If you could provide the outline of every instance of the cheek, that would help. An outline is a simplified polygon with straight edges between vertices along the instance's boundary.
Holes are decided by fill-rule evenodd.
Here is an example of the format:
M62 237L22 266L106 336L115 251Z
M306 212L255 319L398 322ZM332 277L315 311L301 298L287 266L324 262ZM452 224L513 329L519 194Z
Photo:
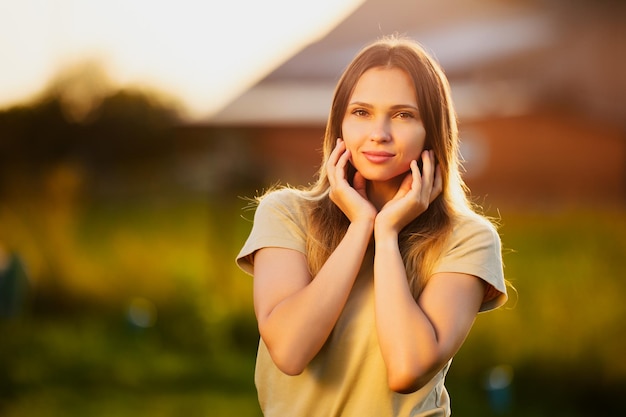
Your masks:
M342 126L342 138L346 146L346 148L352 152L354 152L356 147L356 139L357 135L355 133L353 126L349 123L344 123Z
M425 136L426 136L425 132L422 128L413 138L410 142L409 149L410 147L410 153L414 155L414 158L419 159L422 153L425 148Z
M349 137L348 138L352 136L352 131L351 124L348 122L344 120L341 127L341 134L344 141L346 140L346 137Z

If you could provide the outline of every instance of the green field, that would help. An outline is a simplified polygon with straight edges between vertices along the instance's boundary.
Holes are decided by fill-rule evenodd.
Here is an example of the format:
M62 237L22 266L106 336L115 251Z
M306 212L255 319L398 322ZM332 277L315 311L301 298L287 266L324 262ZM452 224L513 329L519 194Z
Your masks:
M0 413L3 417L76 416L259 416L253 381L254 359L257 337L251 302L251 279L236 268L233 260L249 229L251 214L240 210L246 203L237 197L213 199L164 196L113 203L105 201L72 202L65 199L46 201L22 199L0 204L0 241L17 252L25 265L31 286L20 315L0 319ZM625 307L622 298L626 291L623 268L626 257L626 211L573 209L535 212L501 211L501 232L505 252L506 276L517 289L504 309L479 315L471 335L455 359L448 378L454 415L466 417L513 416L565 416L616 415L621 408L621 397L626 391L626 364L620 357L626 349ZM509 384L502 383L500 409L492 409L486 381L490 369L508 369Z

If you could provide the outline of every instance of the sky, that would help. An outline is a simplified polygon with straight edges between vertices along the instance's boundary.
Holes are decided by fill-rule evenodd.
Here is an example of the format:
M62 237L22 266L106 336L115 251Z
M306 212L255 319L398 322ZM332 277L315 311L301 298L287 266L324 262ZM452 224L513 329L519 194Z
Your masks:
M162 92L179 100L185 107L189 118L200 119L210 117L305 46L322 37L366 0L319 0L302 2L290 0L169 0L0 0L0 109L27 102L40 93L61 70L85 62L97 62L115 86L137 86Z

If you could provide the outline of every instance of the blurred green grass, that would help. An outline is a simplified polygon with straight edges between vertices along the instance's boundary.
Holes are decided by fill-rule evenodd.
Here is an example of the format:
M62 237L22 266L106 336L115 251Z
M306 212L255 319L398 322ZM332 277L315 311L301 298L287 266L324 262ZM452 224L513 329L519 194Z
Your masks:
M6 202L0 208L0 239L22 257L32 280L32 290L23 315L0 320L0 415L5 416L175 416L260 416L253 383L254 359L258 335L252 310L251 279L236 268L234 259L250 228L252 214L241 210L246 202L234 196L219 199L169 195L147 199L47 204L29 200ZM517 290L505 308L479 316L470 336L455 359L448 379L454 413L464 416L582 416L617 413L621 393L626 392L626 365L618 359L626 346L625 316L623 266L626 255L626 214L622 209L570 210L543 211L503 211L500 230L505 250L505 274ZM511 408L498 414L490 408L485 382L488 371L499 364L513 367ZM129 308L137 298L153 305L156 313L153 326L143 327L129 320Z

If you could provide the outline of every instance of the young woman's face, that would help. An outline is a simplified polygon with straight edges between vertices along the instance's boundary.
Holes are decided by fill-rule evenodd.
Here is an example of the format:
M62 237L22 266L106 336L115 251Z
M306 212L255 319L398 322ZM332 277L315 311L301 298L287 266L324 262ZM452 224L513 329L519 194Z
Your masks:
M342 126L343 139L351 154L351 162L364 178L371 181L388 181L396 179L408 171L411 160L419 160L424 145L426 133L419 114L414 84L406 72L397 68L378 67L367 70L358 81L348 103Z

